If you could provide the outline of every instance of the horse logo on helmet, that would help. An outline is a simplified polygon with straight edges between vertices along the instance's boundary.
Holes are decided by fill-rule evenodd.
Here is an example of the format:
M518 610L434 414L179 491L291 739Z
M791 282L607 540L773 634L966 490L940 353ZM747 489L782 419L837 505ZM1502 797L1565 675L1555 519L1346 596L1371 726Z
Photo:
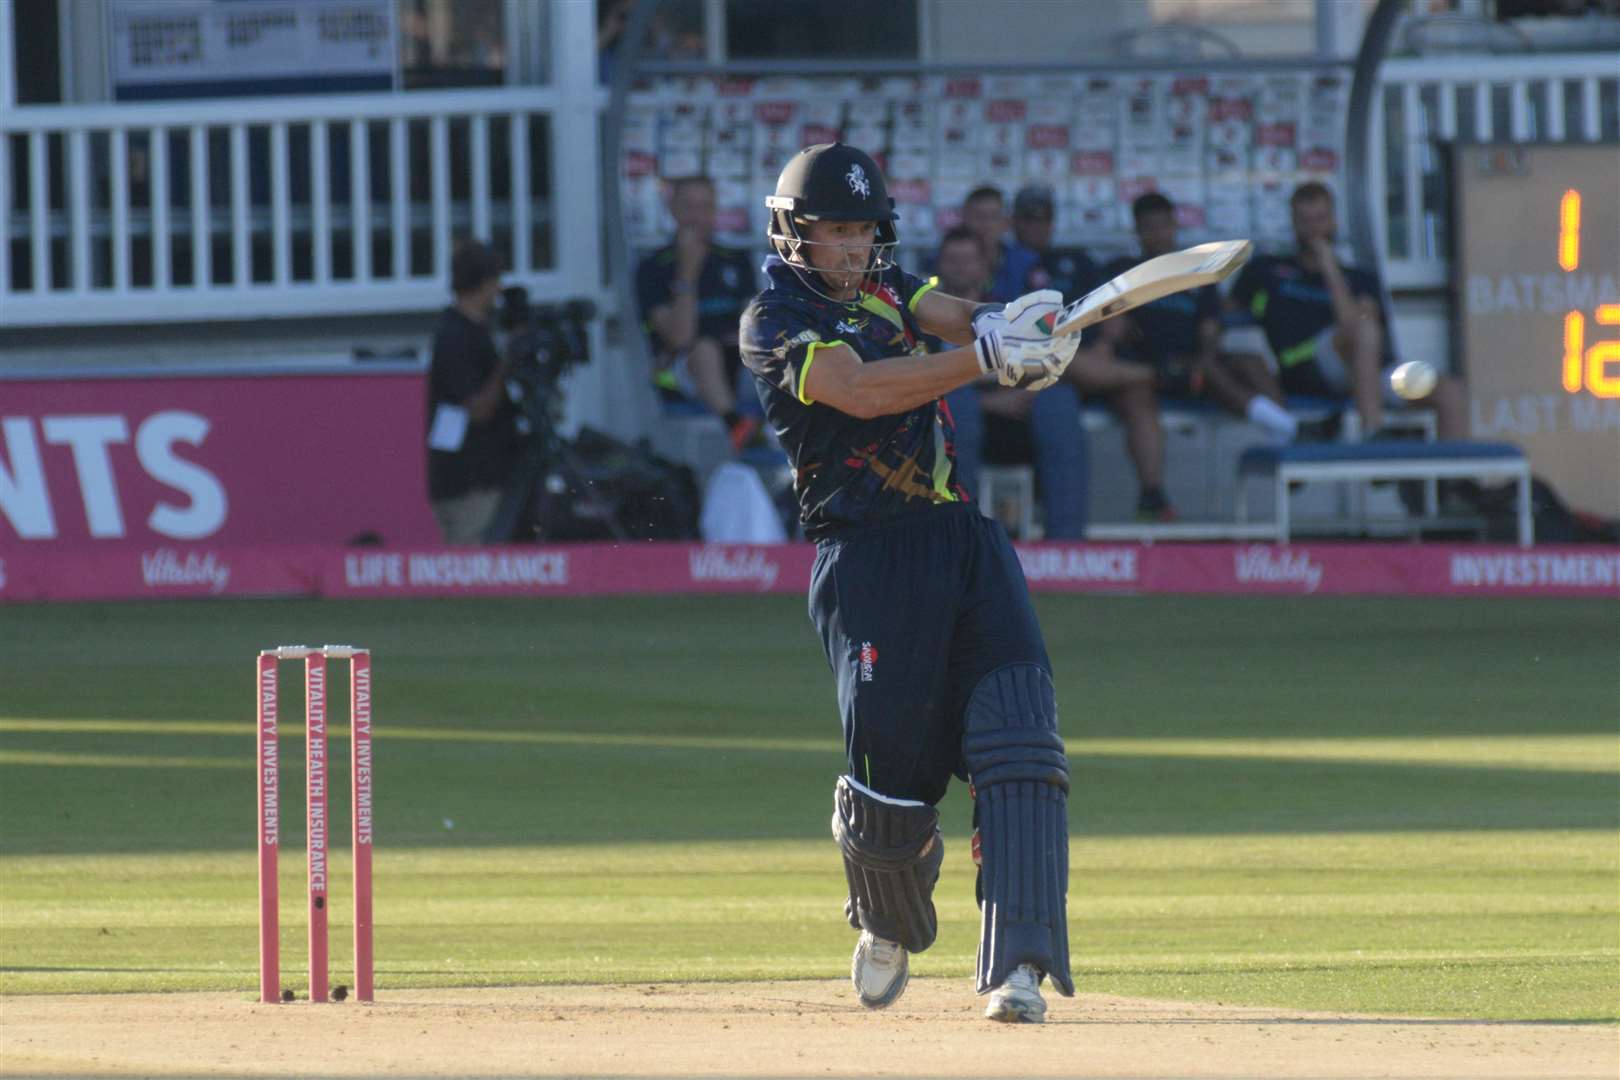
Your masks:
M859 163L852 163L850 171L846 175L845 179L853 192L863 198L868 197L871 191L870 184L862 167Z

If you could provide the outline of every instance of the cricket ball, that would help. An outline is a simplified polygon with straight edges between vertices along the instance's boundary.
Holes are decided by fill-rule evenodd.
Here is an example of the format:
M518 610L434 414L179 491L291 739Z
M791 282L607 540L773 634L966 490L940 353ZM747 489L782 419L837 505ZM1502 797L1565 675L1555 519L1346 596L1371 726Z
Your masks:
M1391 387L1398 396L1406 400L1417 400L1427 397L1434 389L1438 381L1438 374L1433 365L1422 361L1410 361L1399 364L1392 370L1389 377Z

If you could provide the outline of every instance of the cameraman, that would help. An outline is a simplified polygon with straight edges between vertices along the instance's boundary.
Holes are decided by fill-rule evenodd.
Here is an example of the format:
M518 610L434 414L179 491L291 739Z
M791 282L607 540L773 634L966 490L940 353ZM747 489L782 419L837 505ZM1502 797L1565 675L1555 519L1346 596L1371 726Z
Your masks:
M499 503L510 474L516 451L514 411L504 386L510 362L499 357L487 323L500 290L501 269L498 257L486 244L471 240L460 243L451 257L453 303L443 311L435 332L428 386L428 486L432 508L446 544L479 543Z

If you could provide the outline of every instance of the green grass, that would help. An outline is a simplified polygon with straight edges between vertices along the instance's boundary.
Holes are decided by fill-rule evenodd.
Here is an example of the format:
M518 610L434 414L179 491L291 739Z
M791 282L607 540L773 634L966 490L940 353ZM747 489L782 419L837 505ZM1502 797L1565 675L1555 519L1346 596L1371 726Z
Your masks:
M831 683L799 598L617 599L585 601L267 602L0 608L0 952L0 992L252 988L256 978L251 655L266 643L354 639L376 650L379 985L386 987L589 981L839 977L852 939L841 919L842 873L825 825L841 754ZM1078 977L1089 991L1302 1008L1486 1018L1615 1020L1620 1011L1620 611L1602 602L1047 597L1040 600L1073 767L1071 932ZM949 855L939 893L941 940L914 962L918 973L967 977L976 939L965 793L953 791L943 807ZM302 984L301 805L295 668L285 667L284 955L287 985ZM347 862L335 859L333 979L347 982ZM332 815L343 823L347 791L336 786Z

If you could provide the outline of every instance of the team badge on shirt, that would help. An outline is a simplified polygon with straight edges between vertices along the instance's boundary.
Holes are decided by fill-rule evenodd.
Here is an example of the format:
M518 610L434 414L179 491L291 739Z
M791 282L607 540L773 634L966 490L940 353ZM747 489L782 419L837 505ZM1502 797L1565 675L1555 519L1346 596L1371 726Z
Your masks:
M771 353L779 359L785 359L797 346L821 340L821 335L813 329L806 329L786 341L782 341Z

